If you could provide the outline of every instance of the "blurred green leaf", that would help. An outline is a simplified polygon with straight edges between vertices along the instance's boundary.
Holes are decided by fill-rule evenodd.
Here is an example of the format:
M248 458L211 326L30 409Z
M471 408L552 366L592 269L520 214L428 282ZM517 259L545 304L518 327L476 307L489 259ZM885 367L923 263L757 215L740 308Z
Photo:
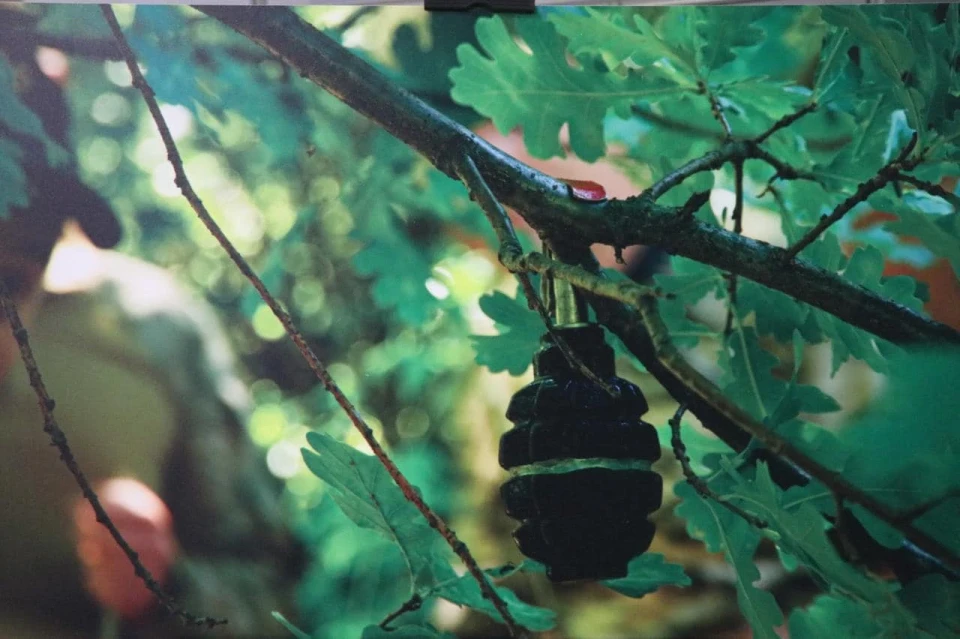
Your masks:
M398 318L413 326L420 326L433 317L438 308L438 301L424 285L431 274L432 265L424 258L423 253L410 243L399 232L395 231L367 245L354 256L353 264L358 274L376 278L372 289L373 299L381 309L396 309Z
M0 183L3 187L0 191L0 219L5 218L9 212L9 207L25 207L29 201L27 190L27 177L20 163L21 155L20 148L7 139L0 139Z
M960 381L957 364L960 354L955 348L940 347L936 349L910 350L891 358L889 386L874 406L840 434L840 443L853 452L842 473L854 484L878 491L878 496L894 510L906 510L960 488L960 473L955 462L960 448L960 431L954 427L954 420L960 409L960 396L954 390ZM960 527L960 497L945 502L916 521L917 525L956 551L960 550L960 540L951 532Z
M904 587L898 595L903 604L908 607L917 619L919 628L933 637L947 637L960 635L960 584L950 581L941 574L929 574L920 577Z
M492 603L484 597L476 580L469 573L457 578L439 583L430 593L462 606L466 606L479 611L498 621L503 621ZM498 586L494 586L515 619L520 625L537 632L549 630L556 625L556 615L553 611L531 605L521 601L511 590Z
M511 298L500 292L482 296L479 301L480 309L498 325L501 334L494 336L471 335L471 340L476 351L477 365L486 366L493 372L507 371L512 375L521 375L531 366L533 356L540 345L540 338L546 330L539 315L528 308L518 290L517 294L521 299Z
M347 516L360 527L372 529L392 541L404 556L414 592L437 581L437 557L441 557L438 535L427 523L413 504L409 502L376 457L364 454L323 434L312 432L307 434L307 440L313 450L303 449L303 458L311 472L328 485L336 502Z
M662 586L668 585L684 587L692 583L680 565L666 563L663 555L659 553L645 553L632 559L628 565L628 573L626 577L602 582L607 587L629 597L639 598L656 591Z
M65 150L48 136L39 117L18 98L15 88L15 81L14 71L4 56L0 55L0 131L4 128L14 133L28 137L42 144L45 150L47 164L51 166L60 166L68 159ZM6 170L12 174L12 170Z

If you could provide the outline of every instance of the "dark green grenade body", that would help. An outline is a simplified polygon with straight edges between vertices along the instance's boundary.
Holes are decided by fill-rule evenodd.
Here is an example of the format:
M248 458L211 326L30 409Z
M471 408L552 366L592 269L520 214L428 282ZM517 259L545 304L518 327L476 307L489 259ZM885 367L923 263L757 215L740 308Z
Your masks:
M573 368L549 336L544 336L543 345L534 358L535 380L516 393L508 407L507 418L516 425L500 439L499 462L514 476L500 488L508 515L522 523L513 534L523 554L546 565L550 580L609 579L626 576L629 560L647 550L654 535L654 525L646 518L662 504L662 479L648 466L660 457L660 447L654 427L640 419L649 407L638 386L616 376L614 352L605 342L602 328L590 323L555 329L566 343L595 374L620 392L615 398Z

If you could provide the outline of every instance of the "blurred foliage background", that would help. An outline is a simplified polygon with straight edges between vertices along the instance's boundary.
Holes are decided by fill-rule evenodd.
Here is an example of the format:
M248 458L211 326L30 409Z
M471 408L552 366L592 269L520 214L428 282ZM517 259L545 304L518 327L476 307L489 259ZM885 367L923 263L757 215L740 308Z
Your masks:
M483 216L460 185L438 173L405 146L272 59L248 41L189 8L119 5L115 9L158 97L198 194L242 253L288 308L341 388L353 400L404 471L441 515L448 518L485 567L521 559L508 535L514 524L502 514L496 491L504 476L496 461L496 441L509 424L502 415L510 395L530 378L478 367L478 350L502 369L524 370L532 352L530 334L518 337L507 362L467 336L495 334L494 320L511 313L510 298L489 295L494 289L514 298L516 285L499 266ZM190 210L174 185L164 148L123 63L74 56L69 61L68 95L74 112L74 136L83 178L111 201L127 232L121 250L166 267L215 305L243 362L257 404L248 431L266 456L271 472L286 481L286 498L315 556L300 591L303 628L318 638L354 637L399 606L408 596L402 557L389 542L349 522L304 464L300 451L309 430L324 432L362 449L362 441L302 362L277 321ZM519 574L507 581L524 599L559 612L558 636L745 636L736 607L732 573L723 561L692 542L670 511L672 458L660 464L668 477L655 550L684 565L694 585L683 590L667 587L640 600L626 598L595 584L552 586L539 574ZM451 100L448 72L457 65L457 46L477 43L472 14L428 14L418 8L302 7L296 11L407 88L465 125L482 128L485 118ZM639 190L664 166L658 149L669 148L673 166L711 149L719 129L705 100L678 99L671 113L677 120L700 123L701 131L661 126L653 112L628 122L609 116L606 128L607 162ZM742 7L725 9L728 20L759 25L771 36L737 63L775 81L810 84L826 28L813 7ZM55 5L34 8L46 33L110 38L95 6ZM807 576L783 572L771 544L760 552L761 577L785 607L808 599L815 588ZM444 603L417 612L464 636L493 636L498 630L486 619ZM648 420L662 428L674 407L631 358L620 355L621 374L641 384L653 406ZM874 378L852 363L854 370L830 389L849 410L873 388ZM760 84L739 86L740 125L747 126L768 97ZM780 219L756 200L747 202L755 235L778 236ZM934 260L923 248L889 244L885 251L920 269ZM837 230L843 242L885 241L867 229L846 225ZM718 176L715 211L730 203L730 174ZM709 369L714 345L701 341L700 364ZM803 122L814 138L829 113ZM655 20L666 8L624 9ZM698 310L705 322L723 320L710 306ZM577 18L580 9L540 10ZM820 215L811 190L809 217ZM526 331L536 336L540 328L534 316ZM698 450L708 452L712 443L704 434ZM575 177L604 181L601 173Z

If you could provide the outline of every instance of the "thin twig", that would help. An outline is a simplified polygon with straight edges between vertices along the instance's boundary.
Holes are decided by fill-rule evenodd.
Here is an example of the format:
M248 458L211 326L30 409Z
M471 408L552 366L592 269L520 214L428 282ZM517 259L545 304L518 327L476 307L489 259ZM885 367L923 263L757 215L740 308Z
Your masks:
M763 142L776 132L789 126L817 108L818 104L814 101L809 103L794 113L783 117L775 123L766 131L754 139L755 143L759 144Z
M729 501L716 494L703 479L698 476L692 468L681 435L681 419L687 408L686 404L681 404L673 416L668 422L672 431L671 443L674 455L680 464L685 478L690 485L702 498L714 501L743 519L756 528L761 529L768 527L766 522Z
M942 199L954 206L955 210L960 210L960 197L938 184L926 181L908 174L900 173L896 179L914 186L918 189Z
M742 226L744 178L743 161L734 161L735 177L735 202L732 215L734 223L734 231L737 235L741 235L743 230ZM728 336L732 329L734 314L736 310L738 287L737 277L736 273L730 273L728 281L728 296L727 313L724 331L724 335Z
M380 8L376 5L367 5L359 8L348 16L345 20L336 26L337 30L343 33L355 26L360 19L376 11Z
M533 287L526 272L520 269L518 261L521 250L518 238L506 211L493 195L469 154L461 160L460 177L480 206L494 230L500 243L499 258L502 264L514 273L519 280L529 304L539 313L548 333L561 352L568 363L593 383L600 387L612 397L618 397L620 392L591 370L556 331L552 319Z
M379 627L389 631L388 625L393 621L404 614L414 611L419 610L422 606L424 602L422 597L417 593L415 593L396 610L387 615L379 624Z
M910 141L896 158L880 169L876 175L859 185L855 192L838 205L831 214L822 216L817 225L813 228L798 241L787 249L782 257L782 263L787 264L831 226L842 218L857 205L865 200L871 195L897 179L901 179L901 171L912 169L917 161L908 162L906 158L913 150L917 141L916 132Z
M906 522L911 522L953 498L960 497L960 488L955 488L945 492L939 496L929 500L898 514L898 520Z
M407 499L417 508L430 525L440 533L477 581L484 597L489 599L502 618L512 636L524 636L525 632L517 624L504 601L488 581L467 547L454 532L424 501L417 490L400 471L378 441L373 431L332 378L327 369L308 344L290 316L268 290L263 282L220 229L194 190L184 170L182 159L156 100L154 92L141 73L134 54L126 40L110 6L101 4L101 9L123 52L126 63L133 79L133 84L142 94L166 148L169 161L175 173L175 182L198 217L230 257L239 270L254 287L282 325L317 378L334 398Z
M700 80L698 83L698 89L701 94L706 95L710 103L711 111L714 117L720 124L724 132L726 140L732 139L733 133L729 123L715 94L711 92L704 81Z
M748 158L761 160L775 169L776 173L770 178L770 182L780 179L797 180L803 180L816 182L817 178L814 174L794 167L779 159L752 141L748 142L749 152Z
M209 628L227 623L226 619L198 616L188 612L178 606L141 562L136 551L129 545L103 507L96 493L75 459L65 434L58 424L54 414L55 403L49 394L43 381L29 341L29 337L17 310L16 305L4 281L0 277L0 304L16 341L32 387L37 397L44 424L44 429L59 452L59 457L73 476L83 495L93 508L97 522L104 526L132 565L136 575L159 601L167 612L178 617L190 625L205 626Z
M636 105L631 107L631 112L635 115L656 124L658 129L666 129L694 136L723 142L725 138L723 134L707 127L701 126L696 123L682 120L676 120L647 108ZM832 151L840 149L851 142L852 138L848 134L834 138L806 138L808 148L821 151ZM761 142L774 130L768 129L760 139L754 138L756 142Z
M651 202L655 201L666 193L697 173L719 169L726 163L751 159L760 160L774 168L776 172L773 179L798 179L816 181L816 177L812 173L798 169L777 158L751 140L729 140L716 149L690 161L662 178L642 193L641 198Z

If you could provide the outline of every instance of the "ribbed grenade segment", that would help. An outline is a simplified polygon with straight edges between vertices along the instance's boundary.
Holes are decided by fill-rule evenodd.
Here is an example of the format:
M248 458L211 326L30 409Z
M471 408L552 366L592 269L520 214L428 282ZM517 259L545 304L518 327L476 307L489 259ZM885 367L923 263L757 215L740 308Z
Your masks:
M602 329L594 324L556 328L556 332L587 366L620 392L616 398L572 368L548 335L534 359L535 379L513 396L506 417L516 425L500 439L499 463L513 475L500 489L508 515L522 523L514 535L522 554L546 564L548 577L554 581L613 579L626 576L629 561L649 548L655 528L646 518L662 504L662 478L648 467L661 456L656 430L640 418L647 410L647 402L637 386L615 375L613 350L605 343Z

